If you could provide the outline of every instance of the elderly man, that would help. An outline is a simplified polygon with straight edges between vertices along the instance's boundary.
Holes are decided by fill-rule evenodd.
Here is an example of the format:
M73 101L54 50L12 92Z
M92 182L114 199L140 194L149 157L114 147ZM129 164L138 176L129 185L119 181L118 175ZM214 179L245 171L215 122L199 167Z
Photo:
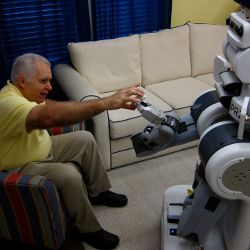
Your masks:
M115 207L121 207L127 205L127 196L110 191L111 186L105 170L93 135L86 131L81 131L50 137L46 129L55 126L65 126L80 122L106 110L124 108L129 109L143 97L144 93L137 85L121 90L110 96L96 100L77 102L59 102L46 99L47 94L52 90L51 82L52 76L49 60L37 54L23 54L14 61L11 74L11 79L0 92L0 143L1 147L0 156L0 171L19 172L25 174L43 175L51 178L58 189L69 214L74 220L74 225L81 240L98 249L113 249L119 244L119 237L103 229L94 214L92 205L103 205Z

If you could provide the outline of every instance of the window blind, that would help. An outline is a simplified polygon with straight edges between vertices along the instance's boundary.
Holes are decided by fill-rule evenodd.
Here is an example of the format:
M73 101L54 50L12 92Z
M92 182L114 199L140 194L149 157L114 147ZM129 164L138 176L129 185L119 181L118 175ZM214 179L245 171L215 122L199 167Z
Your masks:
M15 57L24 53L33 52L45 56L54 65L60 62L67 62L67 42L76 41L77 37L75 19L75 9L73 0L5 0L1 0L0 5L0 35L2 51L4 57L4 61L7 66L8 74L9 74L12 62Z
M169 1L165 0L94 0L92 7L94 11L94 26L95 40L107 39L108 38L113 38L130 35L131 34L149 32L169 27L170 25L170 21L171 9L167 5Z

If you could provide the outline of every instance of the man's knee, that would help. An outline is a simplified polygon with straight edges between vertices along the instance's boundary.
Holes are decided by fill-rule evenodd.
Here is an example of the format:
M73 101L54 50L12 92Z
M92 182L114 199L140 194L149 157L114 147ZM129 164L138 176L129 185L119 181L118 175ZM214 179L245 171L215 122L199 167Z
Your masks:
M54 179L56 185L59 189L71 186L72 185L82 185L82 176L80 172L77 168L77 167L72 164L68 163L70 164L58 164L58 166L54 168L52 179Z
M77 141L78 140L81 144L81 142L83 143L96 144L95 138L94 137L92 133L88 131L82 130L78 131L73 132L76 134L74 135Z

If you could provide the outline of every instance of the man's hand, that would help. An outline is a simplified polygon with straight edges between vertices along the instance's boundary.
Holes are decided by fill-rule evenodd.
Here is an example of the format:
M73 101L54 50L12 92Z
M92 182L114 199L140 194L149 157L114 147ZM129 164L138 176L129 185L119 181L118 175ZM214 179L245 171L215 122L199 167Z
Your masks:
M136 107L136 103L141 102L141 99L142 101L144 95L144 91L138 86L140 85L137 85L123 89L108 97L104 98L103 99L107 106L106 107L107 110L112 110L121 108L134 110Z

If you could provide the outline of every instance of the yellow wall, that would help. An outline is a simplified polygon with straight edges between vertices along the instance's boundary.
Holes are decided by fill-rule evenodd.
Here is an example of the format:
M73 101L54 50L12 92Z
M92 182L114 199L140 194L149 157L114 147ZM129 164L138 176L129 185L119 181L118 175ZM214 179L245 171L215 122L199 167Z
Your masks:
M172 0L172 13L171 26L173 27L184 24L189 21L199 23L221 24L225 24L226 17L228 19L230 13L238 8L240 6L232 0Z

